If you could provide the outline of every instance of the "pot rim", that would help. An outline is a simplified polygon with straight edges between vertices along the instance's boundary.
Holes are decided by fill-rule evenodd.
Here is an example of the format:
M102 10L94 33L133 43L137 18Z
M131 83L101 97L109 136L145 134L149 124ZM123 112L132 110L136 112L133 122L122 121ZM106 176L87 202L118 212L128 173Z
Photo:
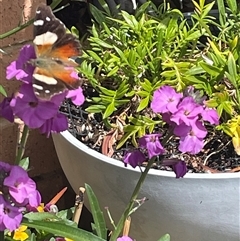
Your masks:
M66 140L76 147L89 155L99 159L102 161L115 166L135 172L140 172L140 170L136 168L135 169L128 165L126 168L123 164L123 163L118 160L108 157L94 150L87 146L76 138L67 130L59 134ZM225 179L240 178L240 172L235 172L237 173L216 173L212 174L206 173L188 173L184 176L184 180L185 178L200 179ZM148 175L162 176L165 177L174 177L175 179L175 173L170 171L166 171L160 170L150 169ZM55 135L59 135L57 134L52 134Z

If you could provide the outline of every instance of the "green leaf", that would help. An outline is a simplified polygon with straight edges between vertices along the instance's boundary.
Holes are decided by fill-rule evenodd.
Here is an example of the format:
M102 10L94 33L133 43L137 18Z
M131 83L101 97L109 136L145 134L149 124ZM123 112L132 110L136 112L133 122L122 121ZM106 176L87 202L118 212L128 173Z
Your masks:
M108 117L116 110L114 100L113 98L112 101L107 107L104 113L103 118L104 119Z
M92 58L100 63L103 63L103 60L94 52L90 50L87 51L87 52Z
M100 238L93 234L84 230L80 229L76 227L69 226L64 223L48 221L44 220L45 221L29 220L25 218L24 218L20 224L25 225L31 228L39 229L40 230L54 234L54 235L63 237L71 239L75 241L90 241L88 240L95 241L105 241L105 239Z
M31 212L26 214L25 213L24 217L30 220L38 220L36 221L48 220L53 219L51 220L56 220L60 221L61 219L56 216L55 214L47 212Z
M92 17L93 15L95 20L99 25L102 25L103 22L106 22L106 17L104 15L98 8L91 4L89 4L90 8L90 12L92 13Z
M238 10L237 1L235 0L226 0L228 6L231 10L232 13L237 14Z
M97 198L91 187L87 184L85 184L86 191L89 201L91 212L93 216L94 223L96 231L98 236L105 239L107 238L107 231L105 222L104 218L103 213L100 208Z
M35 233L31 233L31 235L29 241L36 241L36 237Z
M103 94L108 95L106 96L111 96L111 97L116 95L116 91L110 90L101 86L99 86L99 88Z
M114 48L120 57L122 61L123 61L128 64L129 64L127 59L122 50L118 48L115 46L114 47Z
M210 65L207 64L203 62L202 62L200 63L199 63L202 68L209 74L212 76L218 76L221 71L222 70L217 67Z
M126 132L119 142L116 148L117 149L121 148L128 139L132 136L139 131L139 127L135 126L134 127L130 126L127 127L132 128L132 130L128 132L124 131Z
M94 40L94 43L96 43L101 46L105 48L111 49L112 47L113 49L113 46L109 44L98 38L93 37L92 36L91 41Z
M165 234L165 235L161 237L158 241L170 241L170 235L169 234Z
M111 70L110 71L107 75L107 77L109 77L116 74L118 72L119 68L120 67L116 66Z
M101 105L93 105L89 106L86 110L87 112L94 113L100 113L104 111L105 111L106 107L107 106Z
M187 36L185 40L187 41L191 41L192 40L197 39L202 36L203 33L199 30L196 31Z
M235 60L232 53L229 53L228 63L228 67L229 73L231 77L230 81L231 79L231 82L236 86L234 87L238 87L236 85L237 74L238 76L237 71L237 69Z
M29 157L27 157L25 158L21 160L20 159L19 166L21 166L24 170L28 170L29 166Z
M7 97L7 94L5 90L1 84L0 87L0 92L3 96Z
M137 112L139 112L146 108L148 106L149 100L149 96L147 96L147 97L141 100L139 105L137 109Z

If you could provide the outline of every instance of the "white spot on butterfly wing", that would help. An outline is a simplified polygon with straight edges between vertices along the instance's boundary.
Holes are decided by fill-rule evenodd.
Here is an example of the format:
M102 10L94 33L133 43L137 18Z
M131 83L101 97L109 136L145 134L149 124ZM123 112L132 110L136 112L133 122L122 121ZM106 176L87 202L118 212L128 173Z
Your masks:
M57 34L50 32L46 32L46 33L39 35L36 36L33 42L35 45L39 45L54 44L57 40L58 39Z
M43 87L39 85L35 84L31 85L36 89L41 90L43 90Z
M34 23L34 26L43 26L44 22L44 21L40 19L35 21L34 21L33 25Z
M41 12L41 10L37 10L36 13L36 14L40 14Z
M47 21L51 21L51 20L47 15L46 20Z
M45 90L45 93L48 94L51 92L49 90Z
M56 85L58 83L56 79L54 78L39 74L33 74L33 78L35 78L35 79L48 85Z

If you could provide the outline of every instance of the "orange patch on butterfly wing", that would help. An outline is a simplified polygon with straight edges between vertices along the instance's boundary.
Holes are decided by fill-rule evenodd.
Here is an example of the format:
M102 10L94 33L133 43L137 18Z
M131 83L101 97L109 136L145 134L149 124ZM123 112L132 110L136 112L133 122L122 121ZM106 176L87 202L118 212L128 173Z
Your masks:
M78 49L74 43L69 43L67 44L52 50L51 55L52 58L58 58L63 60L68 61L68 59L75 56L79 56L81 53L80 46Z
M35 74L43 75L49 77L53 77L54 79L54 76L52 72L51 72L47 69L36 67L34 71L34 75Z
M49 54L52 50L52 45L50 44L46 44L44 45L35 45L35 51L37 56L40 56Z
M63 68L59 69L53 72L53 75L55 79L59 79L60 80L64 83L69 87L76 88L80 86L80 80L75 78L74 79L74 75L73 73L74 69L72 68Z

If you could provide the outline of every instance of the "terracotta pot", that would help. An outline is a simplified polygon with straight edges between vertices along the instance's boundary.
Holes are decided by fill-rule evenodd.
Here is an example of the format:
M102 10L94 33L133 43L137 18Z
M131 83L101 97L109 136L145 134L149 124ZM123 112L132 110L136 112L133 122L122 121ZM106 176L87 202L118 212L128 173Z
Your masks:
M169 233L171 237L171 241L239 241L240 219L240 195L239 191L240 185L240 173L216 174L196 174L190 173L181 179L176 179L174 173L165 171L154 170L150 170L142 189L139 198L146 197L150 199L138 209L132 216L132 223L130 232L130 236L138 241L155 241L165 233ZM89 148L78 140L67 131L57 135L53 135L56 151L63 169L73 189L77 192L78 188L86 183L92 187L98 198L100 204L105 214L104 207L109 207L113 218L116 224L124 209L139 178L140 173L138 168L124 167L122 162L107 157ZM112 229L109 221L108 221L108 228ZM85 206L89 207L87 201Z

